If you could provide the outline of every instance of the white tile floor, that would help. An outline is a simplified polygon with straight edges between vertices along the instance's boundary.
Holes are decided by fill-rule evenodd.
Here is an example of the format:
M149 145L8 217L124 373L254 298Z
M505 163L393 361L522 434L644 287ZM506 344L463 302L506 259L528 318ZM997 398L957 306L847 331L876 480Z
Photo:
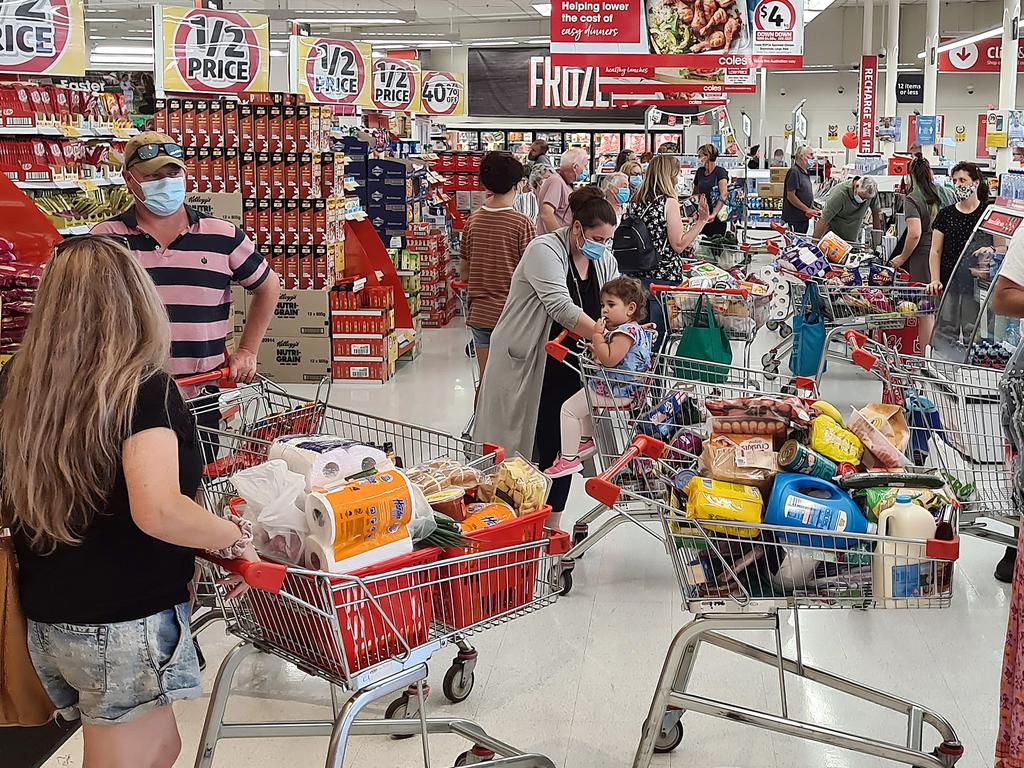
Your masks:
M622 526L577 564L574 592L550 608L474 638L480 652L475 691L463 705L449 705L440 694L440 679L450 663L447 650L432 665L431 683L437 691L427 707L434 715L474 718L495 735L523 749L543 753L563 768L622 768L630 765L667 645L675 631L687 621L668 559L657 541L630 526ZM1009 589L993 580L991 570L1003 551L992 543L964 540L954 603L947 611L805 612L801 614L805 660L935 707L955 725L966 748L962 768L990 767L997 724L997 695ZM383 388L333 388L333 403L460 434L472 405L471 363L464 355L464 329L457 327L427 333L423 355ZM674 754L655 757L654 766L779 768L881 766L882 761L690 713L685 717L686 739ZM326 718L330 714L327 686L265 656L240 669L229 716L249 719ZM719 650L704 648L693 679L695 691L778 713L778 678L773 669L729 658ZM790 714L878 738L903 739L905 722L868 706L789 679ZM222 741L214 764L222 768L323 765L327 739ZM421 765L419 742L363 737L351 746L345 765L360 768ZM192 766L207 702L203 699L176 706L184 747L178 766ZM855 391L861 404L876 395L839 364L830 370L826 388L845 409ZM203 682L210 690L221 655L234 644L217 623L201 639L209 662ZM447 735L431 740L432 766L446 768L467 745ZM57 768L80 764L82 743L76 737L46 765ZM566 518L570 522L591 505L576 482ZM784 616L787 651L794 651L791 617ZM769 634L755 639L767 646ZM385 701L371 711L382 714Z

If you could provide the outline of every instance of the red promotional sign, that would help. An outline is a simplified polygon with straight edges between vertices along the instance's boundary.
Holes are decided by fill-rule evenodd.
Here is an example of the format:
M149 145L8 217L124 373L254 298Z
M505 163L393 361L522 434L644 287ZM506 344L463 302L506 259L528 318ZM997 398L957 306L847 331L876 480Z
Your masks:
M321 38L316 39L299 40L300 62L305 52L304 77L310 100L316 103L350 105L357 104L366 87L368 75L367 63L370 59L369 49L354 42Z
M945 73L980 73L984 72L999 73L1001 64L1001 36L997 35L990 38L956 47L938 55L938 71ZM1024 46L1018 46L1018 72L1024 72ZM940 39L940 44L947 44L956 38L944 37Z
M981 229L995 235L1005 237L1012 237L1024 219L1021 215L1015 215L1007 212L989 208L981 223Z
M438 115L461 115L464 111L464 104L465 86L461 76L450 72L430 71L423 73L421 88L423 109L427 114Z
M858 149L861 154L875 153L875 133L877 56L862 56L860 76Z
M420 112L421 108L420 81L420 70L418 62L387 58L374 60L372 67L372 101L376 108L383 110Z
M13 0L0 3L0 72L67 75L83 75L85 68L85 38L81 0Z

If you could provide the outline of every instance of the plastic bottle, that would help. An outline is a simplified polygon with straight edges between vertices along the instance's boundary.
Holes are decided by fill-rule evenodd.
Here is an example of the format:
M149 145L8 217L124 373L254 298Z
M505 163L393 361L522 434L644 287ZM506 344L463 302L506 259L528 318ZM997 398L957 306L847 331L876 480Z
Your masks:
M767 524L808 530L859 533L873 533L874 525L870 523L854 500L830 481L802 474L786 473L776 477L764 520ZM795 533L777 533L775 537L789 544L824 549L846 549L856 546L860 540L793 532Z
M873 595L877 601L884 601L886 607L897 607L900 600L930 597L936 592L936 577L934 564L926 559L926 545L889 541L880 541L876 547L872 564ZM878 534L896 539L930 539L935 537L936 525L933 514L906 495L898 495L894 504L880 512L878 518Z

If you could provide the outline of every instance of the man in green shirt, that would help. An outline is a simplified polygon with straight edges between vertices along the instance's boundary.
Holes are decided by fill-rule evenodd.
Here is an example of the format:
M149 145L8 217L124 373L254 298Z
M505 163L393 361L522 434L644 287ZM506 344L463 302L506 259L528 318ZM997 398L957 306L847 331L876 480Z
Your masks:
M873 177L863 176L839 183L830 192L814 231L814 237L819 239L830 231L849 242L858 242L866 213L870 207L874 229L882 230L880 206L877 197L877 185Z

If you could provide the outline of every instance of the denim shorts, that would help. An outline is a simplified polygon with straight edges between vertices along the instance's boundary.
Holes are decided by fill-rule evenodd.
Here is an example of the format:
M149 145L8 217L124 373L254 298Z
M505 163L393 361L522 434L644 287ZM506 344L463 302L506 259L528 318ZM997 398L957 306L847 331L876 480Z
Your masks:
M201 694L199 665L192 639L189 603L182 604L142 619L99 625L46 624L28 620L28 644L33 664L43 685L62 718L69 720L81 718L84 723L101 725L126 722L175 700L198 698Z
M493 330L480 328L470 325L469 328L472 335L474 346L479 349L488 349L490 345L490 340Z

